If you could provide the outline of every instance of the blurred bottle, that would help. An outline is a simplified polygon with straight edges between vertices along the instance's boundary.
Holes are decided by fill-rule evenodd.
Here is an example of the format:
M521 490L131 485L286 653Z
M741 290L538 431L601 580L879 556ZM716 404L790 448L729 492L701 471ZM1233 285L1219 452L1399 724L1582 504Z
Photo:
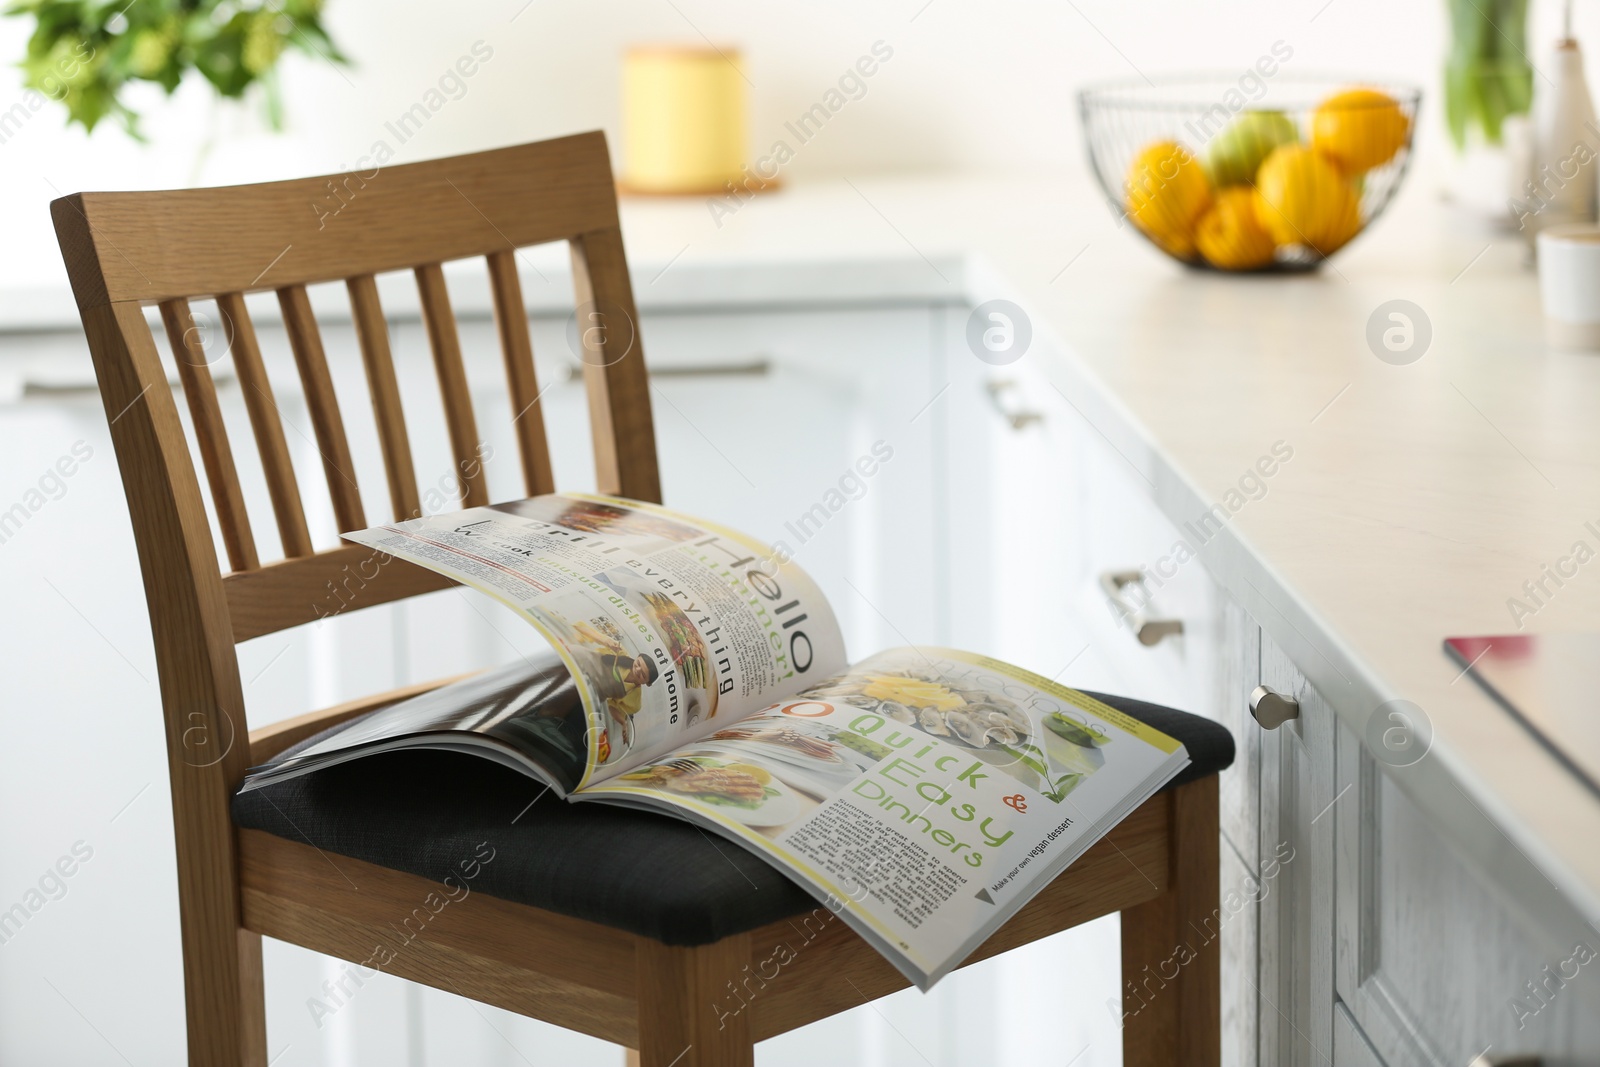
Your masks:
M1542 79L1535 86L1533 116L1533 147L1530 176L1524 188L1526 194L1520 204L1512 202L1525 236L1532 243L1540 230L1552 225L1595 221L1599 193L1596 160L1600 153L1600 132L1586 81L1582 51L1570 32L1570 5L1567 32L1555 45L1547 67L1548 83Z

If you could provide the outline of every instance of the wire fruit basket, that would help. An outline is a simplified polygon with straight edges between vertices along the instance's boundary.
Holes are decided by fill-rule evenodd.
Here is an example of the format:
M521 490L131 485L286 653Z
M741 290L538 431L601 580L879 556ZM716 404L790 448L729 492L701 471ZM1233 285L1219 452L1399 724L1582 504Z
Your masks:
M1194 267L1240 272L1312 270L1369 226L1393 198L1408 167L1421 92L1414 87L1326 78L1273 79L1249 70L1243 75L1187 76L1148 82L1111 83L1083 89L1078 97L1090 166L1116 214L1171 257Z

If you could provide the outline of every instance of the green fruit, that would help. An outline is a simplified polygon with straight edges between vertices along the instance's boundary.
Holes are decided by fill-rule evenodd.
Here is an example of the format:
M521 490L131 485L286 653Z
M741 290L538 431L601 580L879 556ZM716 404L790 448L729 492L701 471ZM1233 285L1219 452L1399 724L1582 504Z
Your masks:
M1252 182L1261 163L1277 146L1298 141L1298 132L1294 122L1281 111L1248 111L1241 114L1211 141L1205 152L1204 167L1214 187Z

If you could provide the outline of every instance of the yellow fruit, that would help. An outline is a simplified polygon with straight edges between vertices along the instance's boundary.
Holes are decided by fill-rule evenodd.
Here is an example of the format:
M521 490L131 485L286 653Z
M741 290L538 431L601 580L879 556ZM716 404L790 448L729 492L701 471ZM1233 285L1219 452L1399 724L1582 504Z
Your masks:
M1350 89L1327 98L1314 112L1311 124L1311 145L1330 159L1347 175L1356 175L1387 162L1406 144L1410 131L1410 120L1393 97L1374 89Z
M1331 163L1313 150L1297 144L1277 148L1260 167L1256 181L1260 197L1258 212L1261 221L1278 245L1298 244L1306 245L1326 255L1348 241L1360 228L1359 199L1351 185Z
M1220 191L1213 205L1198 222L1195 234L1195 242L1200 252L1212 266L1230 270L1251 270L1272 262L1275 246L1274 240L1258 217L1257 207L1258 193L1249 187L1235 186Z
M1354 188L1349 188L1348 195L1340 198L1338 202L1338 210L1332 217L1332 221L1327 231L1314 246L1322 255L1330 255L1349 241L1362 229L1362 223L1360 209L1360 197Z
M1211 198L1210 186L1200 162L1186 149L1174 142L1164 141L1147 146L1135 159L1126 178L1128 214L1143 232L1169 253L1186 259L1194 256L1193 232L1195 224L1209 205Z

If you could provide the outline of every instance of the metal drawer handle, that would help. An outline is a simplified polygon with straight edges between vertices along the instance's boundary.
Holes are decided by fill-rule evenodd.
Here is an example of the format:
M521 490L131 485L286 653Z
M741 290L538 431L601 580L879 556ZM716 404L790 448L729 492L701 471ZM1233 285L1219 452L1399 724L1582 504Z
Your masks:
M648 374L653 379L669 378L674 379L734 377L764 377L773 371L773 361L766 356L758 355L739 362L691 364L669 364L650 368ZM583 381L584 367L581 361L567 366L567 379L568 383Z
M1468 1067L1540 1067L1543 1058L1536 1056L1506 1055L1490 1055L1486 1053L1477 1056Z
M996 411L1008 422L1012 429L1019 430L1044 421L1044 415L1038 411L1020 407L1010 407L1003 400L1004 395L1021 389L1019 383L1012 379L991 379L986 381L985 388Z
M22 377L17 395L23 398L50 399L54 398L67 399L82 397L97 397L100 391L97 381L93 376L80 378L43 379L30 375ZM211 366L213 384L220 388L234 383L235 377L232 368L214 362ZM174 374L167 378L169 387L176 391L182 391L182 381Z
M1263 728L1271 730L1277 728L1287 721L1299 717L1299 703L1294 699L1279 693L1267 686L1259 685L1250 695L1249 704L1252 715Z
M1181 635L1184 631L1184 623L1179 619L1151 618L1144 615L1142 607L1134 605L1123 591L1126 586L1139 586L1142 604L1148 604L1150 600L1149 590L1144 586L1144 574L1141 570L1118 571L1103 571L1099 576L1099 585L1118 615L1142 645L1153 646L1169 635Z

